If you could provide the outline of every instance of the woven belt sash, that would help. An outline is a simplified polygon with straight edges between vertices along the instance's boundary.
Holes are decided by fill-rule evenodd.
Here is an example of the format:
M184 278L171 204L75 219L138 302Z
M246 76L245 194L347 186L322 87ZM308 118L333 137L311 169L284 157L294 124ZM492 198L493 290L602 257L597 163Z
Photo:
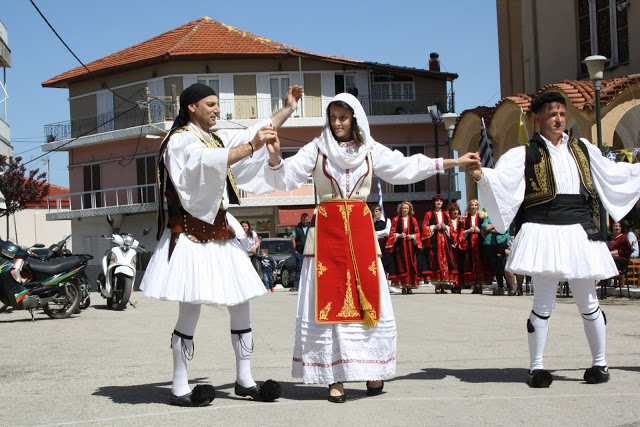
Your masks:
M232 227L228 225L226 218L226 211L219 210L212 225L195 217L184 211L182 215L176 216L172 216L169 220L169 226L171 229L171 236L169 250L169 260L181 234L185 233L190 240L197 243L206 243L217 240L228 240L236 237L235 232Z
M315 268L316 288L316 322L321 323L363 323L365 328L375 326L379 320L380 306L380 292L378 262L376 247L377 243L371 213L366 203L361 201L337 199L321 203L316 214Z
M589 240L596 241L604 241L604 237L601 231L597 227L595 222L591 216L588 202L582 195L566 194L558 194L554 199L546 203L529 208L525 210L525 222L555 225L563 225L580 224L586 232Z

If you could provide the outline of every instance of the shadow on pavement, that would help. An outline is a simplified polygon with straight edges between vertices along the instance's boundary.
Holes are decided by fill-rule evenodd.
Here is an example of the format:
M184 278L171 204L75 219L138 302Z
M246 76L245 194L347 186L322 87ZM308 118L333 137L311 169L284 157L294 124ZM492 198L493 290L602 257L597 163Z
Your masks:
M101 387L92 395L106 397L115 403L126 404L147 404L152 403L167 404L172 382L168 382L122 386L107 386ZM328 393L328 385L306 385L295 382L279 382L282 388L281 398L293 400L326 400ZM216 399L245 400L252 400L248 397L239 397L234 394L234 383L218 385L213 384L216 390ZM351 390L345 385L346 392L356 400L362 392L362 397L366 397L366 388L363 381L362 391ZM208 378L198 378L189 382L191 388L198 384L208 383ZM257 383L262 384L263 380Z
M450 376L456 377L461 381L469 383L525 383L529 370L520 368L494 369L453 369L425 368L419 372L413 373L403 376L396 377L389 381L408 380L440 380ZM555 375L553 379L561 379Z

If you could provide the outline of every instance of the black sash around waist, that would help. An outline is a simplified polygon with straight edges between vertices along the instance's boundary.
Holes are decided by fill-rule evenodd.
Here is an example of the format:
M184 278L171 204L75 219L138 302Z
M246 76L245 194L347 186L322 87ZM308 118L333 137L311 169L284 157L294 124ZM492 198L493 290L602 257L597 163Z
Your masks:
M558 194L554 199L541 205L534 206L525 210L525 223L534 223L552 225L565 225L580 224L585 231L589 239L595 241L604 241L604 238L590 214L589 204L583 195L577 194Z

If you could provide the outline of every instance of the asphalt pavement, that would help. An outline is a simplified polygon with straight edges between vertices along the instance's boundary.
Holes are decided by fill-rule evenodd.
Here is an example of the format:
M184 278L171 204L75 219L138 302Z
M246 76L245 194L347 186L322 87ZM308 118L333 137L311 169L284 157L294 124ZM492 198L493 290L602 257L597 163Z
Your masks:
M572 298L558 298L545 354L545 368L551 370L555 380L549 389L530 389L525 382L529 357L527 345L526 323L533 296L492 296L488 290L482 295L435 294L432 287L422 287L412 295L391 295L398 327L397 376L386 382L383 395L367 398L365 383L345 383L348 401L342 405L328 402L326 385L305 385L290 376L297 294L280 289L251 302L255 349L252 358L253 377L258 382L273 378L281 383L284 395L275 403L254 402L234 395L235 361L230 341L228 312L225 308L203 307L195 338L195 356L189 367L190 384L209 383L215 386L218 395L212 405L202 408L181 408L168 405L172 368L170 338L177 316L177 304L149 299L137 291L131 296L136 305L118 313L108 309L98 294L92 293L93 305L70 319L54 320L39 311L33 323L27 311L0 312L0 400L3 410L0 425L20 426L99 425L191 426L290 425L318 426L378 424L388 426L425 425L556 425L606 426L640 425L640 302L614 296L601 303L607 315L607 357L612 381L598 385L587 385L581 377L592 362L581 319Z

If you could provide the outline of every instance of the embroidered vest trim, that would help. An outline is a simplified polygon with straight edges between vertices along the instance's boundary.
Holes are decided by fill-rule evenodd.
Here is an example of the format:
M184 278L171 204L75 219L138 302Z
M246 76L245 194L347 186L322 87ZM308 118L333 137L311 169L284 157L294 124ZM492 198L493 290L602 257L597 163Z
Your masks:
M557 195L557 187L550 156L547 145L537 133L525 146L526 153L525 162L525 192L524 205L526 209L547 203L555 199ZM589 153L583 142L573 137L567 145L576 163L580 178L580 193L590 202L592 212L598 201L598 196L592 181L591 176Z

